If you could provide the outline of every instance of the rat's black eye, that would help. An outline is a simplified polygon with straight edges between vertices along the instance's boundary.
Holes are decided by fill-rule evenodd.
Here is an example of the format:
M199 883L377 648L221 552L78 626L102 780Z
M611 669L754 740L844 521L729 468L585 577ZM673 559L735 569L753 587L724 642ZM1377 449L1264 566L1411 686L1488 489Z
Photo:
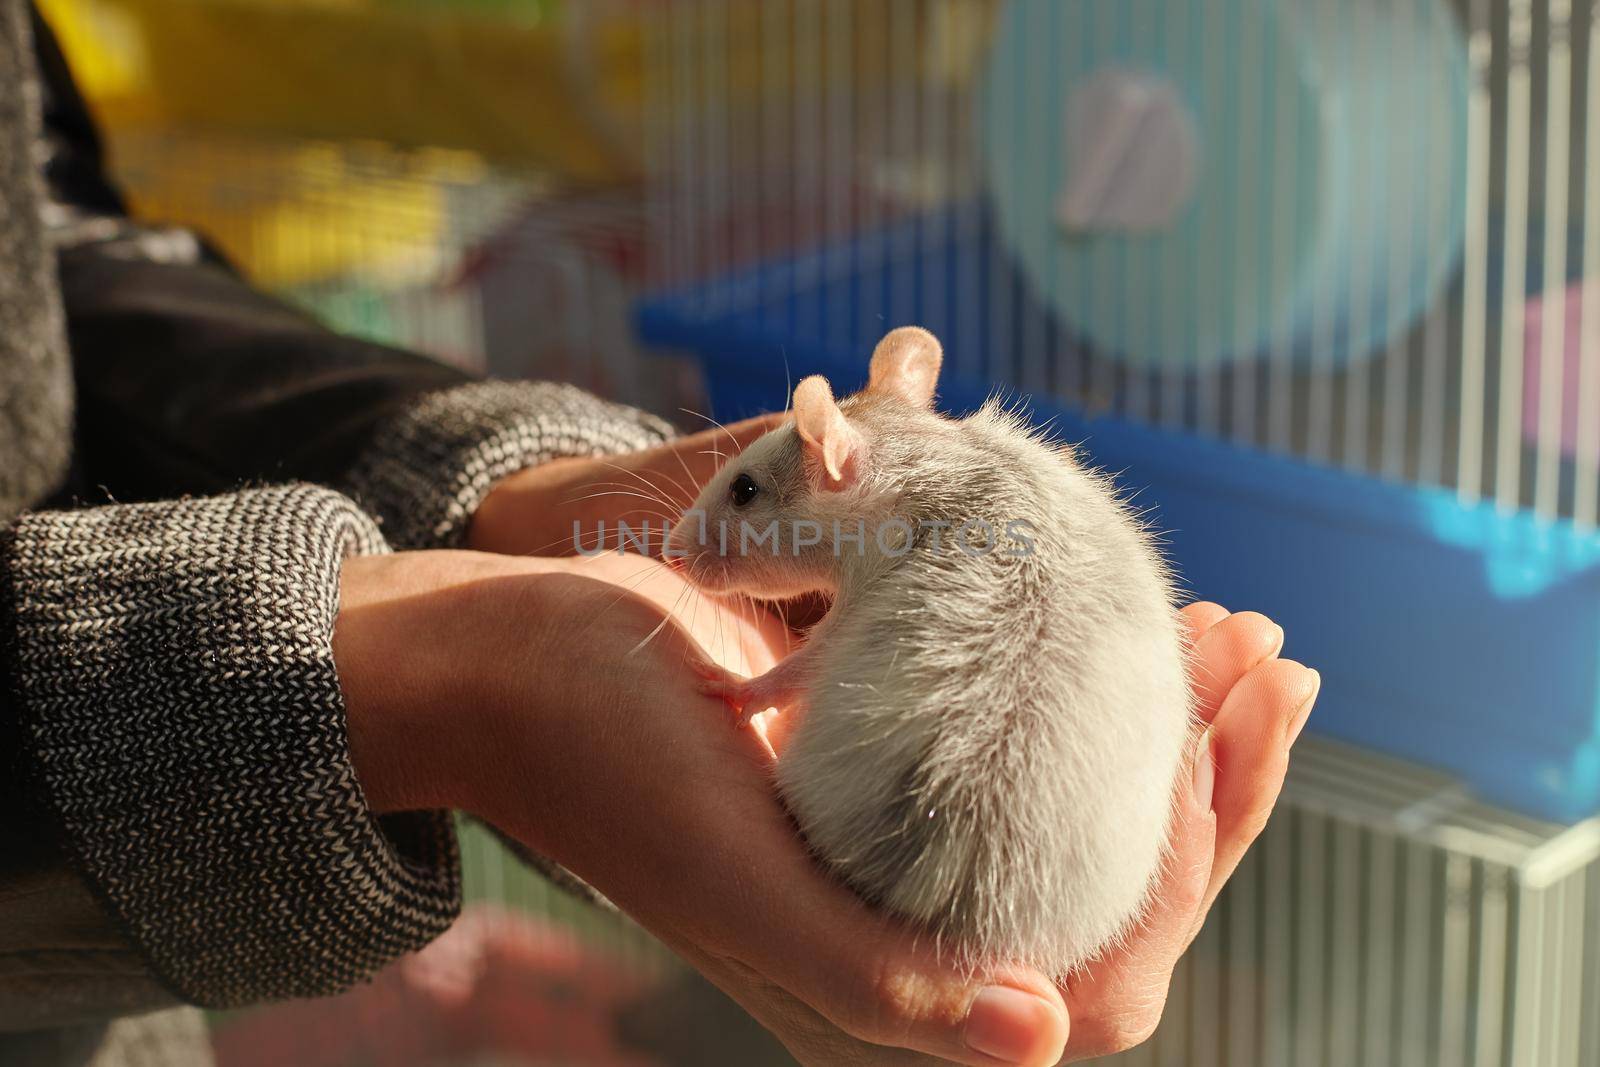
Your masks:
M734 505L738 507L744 507L759 494L759 487L747 474L741 473L732 482L730 488L730 496Z

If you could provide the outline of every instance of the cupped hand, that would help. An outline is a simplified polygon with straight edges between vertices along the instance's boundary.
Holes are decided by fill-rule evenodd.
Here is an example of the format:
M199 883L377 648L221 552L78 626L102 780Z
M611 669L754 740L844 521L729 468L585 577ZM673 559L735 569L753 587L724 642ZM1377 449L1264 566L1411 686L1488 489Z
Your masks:
M1316 675L1277 656L1282 632L1262 616L1195 604L1185 612L1194 638L1198 711L1212 727L1175 815L1173 851L1146 922L1118 949L1058 988L1040 974L1014 969L966 975L945 966L928 940L869 909L815 867L771 788L773 752L761 730L735 730L722 704L700 694L692 660L702 656L743 675L759 674L788 651L789 635L769 615L704 600L671 571L635 556L571 560L516 560L473 553L417 553L353 563L334 647L342 672L376 681L347 685L353 754L375 809L458 806L480 815L593 884L748 1009L804 1063L1050 1063L1113 1052L1144 1040L1159 1019L1171 973L1220 888L1265 822L1282 781L1289 748L1315 693Z
M1278 656L1285 638L1281 628L1254 611L1232 614L1215 604L1201 602L1183 609L1194 653L1192 671L1197 713L1207 728L1198 743L1190 789L1179 791L1168 859L1145 920L1125 942L1061 985L1072 1023L1065 1061L1085 1059L1125 1050L1145 1041L1159 1024L1175 964L1198 933L1216 897L1270 817L1286 773L1290 751L1309 715L1320 685L1318 672Z
M450 805L475 813L589 882L728 993L808 1064L931 1062L1050 1064L1064 1048L1067 1023L1060 993L1045 975L1019 970L965 975L944 964L930 942L866 907L813 863L771 788L772 753L760 731L735 729L723 703L701 694L691 660L704 656L740 673L759 673L787 651L788 633L767 616L701 600L673 571L637 557L604 556L589 560L522 560L471 553L419 553L350 562L334 648L346 690L353 756L370 804L379 811Z

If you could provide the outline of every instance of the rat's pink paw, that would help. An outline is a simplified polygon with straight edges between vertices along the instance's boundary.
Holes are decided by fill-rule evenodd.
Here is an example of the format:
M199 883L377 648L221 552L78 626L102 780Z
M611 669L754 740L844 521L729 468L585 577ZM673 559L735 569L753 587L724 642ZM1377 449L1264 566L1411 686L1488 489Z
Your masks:
M738 725L745 726L753 716L774 708L782 710L792 707L802 695L795 682L798 675L791 661L785 661L771 671L752 679L743 678L708 660L700 659L690 664L702 680L698 689L702 694L724 700L738 715Z
M748 720L747 710L752 700L752 690L749 681L726 672L722 672L714 676L706 676L698 687L702 694L724 700L739 716L739 725L743 726Z

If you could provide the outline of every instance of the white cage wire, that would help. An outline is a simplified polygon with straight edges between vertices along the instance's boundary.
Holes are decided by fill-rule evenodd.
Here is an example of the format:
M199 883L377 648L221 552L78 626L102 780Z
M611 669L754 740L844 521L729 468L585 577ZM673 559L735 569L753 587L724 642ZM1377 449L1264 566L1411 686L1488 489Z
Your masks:
M1300 743L1278 812L1234 877L1175 977L1165 1020L1150 1044L1109 1061L1128 1064L1242 1067L1587 1067L1600 1059L1600 821L1561 828L1476 804L1456 780L1337 743L1310 738Z
M929 296L948 305L952 367L1026 392L1405 483L1448 486L1461 498L1593 529L1600 520L1600 217L1600 16L1591 0L1061 0L1053 5L999 0L607 0L572 11L633 14L645 28L641 186L576 189L458 155L391 146L144 131L118 137L117 165L152 214L200 217L268 283L341 327L506 375L553 374L670 412L683 382L634 348L628 318L642 291L692 291L708 312L752 299L740 272L772 262L804 262L801 270L757 271L758 298L781 303L801 281L814 296L792 303L796 332L869 348L883 324L851 321L847 280L868 268L887 279L890 313ZM1473 805L1450 780L1375 756L1304 741L1281 809L1181 969L1162 1031L1128 1063L1583 1066L1600 1062L1600 871L1593 824L1562 830ZM1063 24L1079 58L1148 42L1171 61L1152 73L1203 86L1221 116L1178 116L1177 170L1185 121L1211 159L1234 160L1223 210L1199 221L1196 248L1158 270L1125 255L1127 216L1157 194L1118 199L1115 178L1072 217L1117 225L1081 236L1083 255L1018 270L1024 244L1056 239L1055 212L1008 244L995 208L991 108L1012 103L1009 135L1059 194L1076 176L1051 158L1053 142L1068 137L1075 68L1058 59ZM1269 269L1231 290L1245 243L1227 221L1252 212L1257 259L1272 268L1294 261L1293 223L1315 198L1312 179L1346 189L1345 220L1388 204L1301 307L1269 315L1290 270ZM465 830L467 893L556 916L655 972L667 958L640 930L589 913L523 872L486 833ZM1318 125L1355 140L1385 120L1408 119L1415 143L1382 163L1356 152L1312 173L1289 94L1262 91L1304 35L1315 37L1295 75ZM1159 77L1112 86L1134 124L1163 123ZM1009 25L1021 49L998 81L993 57ZM1121 320L1085 325L1083 308L1122 302ZM1179 293L1171 310L1136 304L1139 292ZM284 150L316 157L276 168ZM1054 99L1041 120L1029 100ZM1054 293L1069 276L1077 299Z
M953 241L963 274L946 284L958 335L944 339L957 365L983 345L965 330L991 330L1013 359L990 357L970 372L1017 389L1406 482L1454 487L1462 498L1594 527L1600 513L1600 227L1600 22L1588 0L1127 0L1065 4L963 0L812 0L746 5L726 0L676 2L651 41L650 197L662 276L688 286L773 254L862 234L883 234L881 243L822 256L821 271L859 271L861 256L877 257L909 291L924 249ZM1171 162L1154 98L1171 81L1200 101L1185 117L1216 186L1199 191L1205 210L1183 242L1127 231L1112 202L1064 238L1050 212L1036 212L993 241L985 213L1017 214L1093 181L1092 165L1111 165L1112 185L1137 180L1142 161ZM1102 142L1126 118L1125 143L1079 145L1071 163L1060 161L1085 73L1102 64L1131 77L1107 97L1086 100ZM1306 216L1349 233L1332 253L1295 233ZM1028 289L985 312L985 285ZM1020 277L1001 267L1009 256L1025 260ZM828 316L825 299L798 313Z
M652 39L647 156L657 269L686 317L714 325L777 318L795 344L867 354L882 331L935 309L944 322L948 372L1061 403L1407 485L1445 487L1461 502L1594 530L1600 482L1600 11L1568 0L1129 0L1071 3L983 0L804 0L748 6L733 0L681 0ZM1543 825L1475 802L1451 778L1324 742L1303 742L1282 807L1180 970L1167 1018L1151 1045L1124 1057L1134 1064L1580 1065L1600 1061L1595 824ZM1201 161L1214 186L1141 174L1141 166L1195 172Z

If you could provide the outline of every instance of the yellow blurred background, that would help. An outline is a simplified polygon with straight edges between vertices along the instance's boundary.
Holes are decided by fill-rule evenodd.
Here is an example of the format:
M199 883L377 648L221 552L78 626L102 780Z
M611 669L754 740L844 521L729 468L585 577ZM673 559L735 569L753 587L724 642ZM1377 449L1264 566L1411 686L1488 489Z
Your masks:
M970 76L981 34L970 24L986 7L961 0L921 6L916 37L932 32L968 47L923 49L892 37L888 3L832 4L825 9L832 28L848 30L849 65L794 63L794 19L819 5L802 0L722 4L716 18L687 18L667 0L38 0L110 142L113 165L138 214L199 228L264 286L289 289L357 267L391 277L430 268L426 250L440 245L450 187L480 183L489 166L547 190L638 186L650 164L652 130L664 135L666 104L650 94L710 92L709 86L652 86L648 70L670 50L726 72L716 94L732 108L757 106L769 50L779 49L794 91L843 75L859 94L883 84L890 49L913 49L956 81Z

